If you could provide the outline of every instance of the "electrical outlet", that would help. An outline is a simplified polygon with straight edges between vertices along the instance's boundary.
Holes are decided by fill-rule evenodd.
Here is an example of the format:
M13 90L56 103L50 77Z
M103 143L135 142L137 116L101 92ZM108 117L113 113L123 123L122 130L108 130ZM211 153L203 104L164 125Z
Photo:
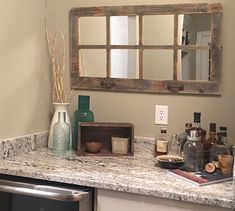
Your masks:
M167 125L168 123L168 106L162 105L156 105L155 108L155 124L163 125Z

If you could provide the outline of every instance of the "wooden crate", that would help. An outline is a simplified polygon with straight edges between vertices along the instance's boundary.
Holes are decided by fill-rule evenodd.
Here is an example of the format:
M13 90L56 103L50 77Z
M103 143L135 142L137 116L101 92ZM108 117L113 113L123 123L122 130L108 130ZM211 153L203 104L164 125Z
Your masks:
M80 122L78 128L78 149L77 151L78 155L98 155L119 156L124 154L116 154L112 153L112 148L111 137L129 138L128 142L128 151L126 155L133 155L134 153L134 128L133 124L129 123L113 123L93 122ZM87 152L86 147L84 143L92 141L100 142L104 145L99 153L91 153Z

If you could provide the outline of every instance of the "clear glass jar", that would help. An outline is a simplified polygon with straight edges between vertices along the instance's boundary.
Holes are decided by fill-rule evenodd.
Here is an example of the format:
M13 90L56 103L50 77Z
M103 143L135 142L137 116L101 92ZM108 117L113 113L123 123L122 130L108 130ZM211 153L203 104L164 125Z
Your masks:
M203 168L203 145L201 141L201 137L199 135L198 131L194 130L195 131L190 131L190 135L187 138L187 140L184 146L184 166L186 169L186 170L194 172L201 171Z

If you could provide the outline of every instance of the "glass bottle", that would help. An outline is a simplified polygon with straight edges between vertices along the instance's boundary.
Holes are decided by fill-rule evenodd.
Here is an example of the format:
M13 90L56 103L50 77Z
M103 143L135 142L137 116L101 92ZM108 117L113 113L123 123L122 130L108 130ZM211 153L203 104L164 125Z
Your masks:
M70 151L70 126L67 122L66 124L66 112L58 112L58 122L54 125L53 140L53 152L54 152L58 155L63 155L67 152Z
M216 131L216 123L210 123L210 128L209 135L208 139L206 139L203 146L204 146L204 162L205 164L209 162L210 160L210 150L212 146L217 144L218 141Z
M227 127L220 127L220 132L218 134L218 139L217 144L212 146L210 150L210 159L211 163L213 161L218 161L218 156L224 154L231 154L229 144L228 146L227 139Z
M201 136L201 140L203 144L203 146L206 140L206 130L202 128L201 127L201 113L199 112L194 112L194 124L192 128L191 127L190 131L193 130L197 130L199 133L200 138Z
M187 136L189 135L190 130L192 127L192 123L185 123L185 132L184 132L180 134L179 133L178 140L180 143L180 155L183 156L183 149L185 144L187 140Z
M72 148L75 150L77 150L78 138L78 126L79 122L93 122L94 120L94 116L93 112L90 109L90 96L87 96L79 95L78 100L78 109L74 112L73 119L72 142Z
M66 112L66 121L70 126L70 120L68 114L68 109L69 103L53 103L54 107L54 112L53 117L51 121L49 132L48 141L48 148L52 150L53 148L53 130L54 126L58 121L58 112ZM72 131L70 131L71 135L70 136L70 144L72 147ZM70 127L71 129L71 126Z
M169 145L168 149L168 153L169 155L173 155L180 156L180 147L181 147L180 143L177 138L177 134L173 134L169 142L168 147Z
M216 144L217 144L218 139L217 141L216 127L216 123L210 123L210 128L208 140L207 138L204 144L204 150L209 151L212 146Z
M228 149L229 149L231 155L232 153L233 155L233 146L228 143L227 134L227 127L223 126L221 126L220 129L221 139L224 146Z
M168 151L168 143L169 141L167 139L167 128L165 127L161 127L160 130L160 136L155 138L155 156L162 155L166 155Z
M187 138L187 140L184 146L184 166L186 169L187 170L193 172L201 171L203 168L203 145L201 141L201 137L199 135L199 131L195 130L191 130L190 133L190 134Z

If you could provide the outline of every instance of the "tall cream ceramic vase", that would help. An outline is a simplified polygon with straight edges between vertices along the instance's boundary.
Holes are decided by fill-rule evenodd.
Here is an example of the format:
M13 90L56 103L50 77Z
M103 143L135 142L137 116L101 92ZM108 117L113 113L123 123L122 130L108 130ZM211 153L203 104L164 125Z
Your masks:
M71 126L68 114L68 109L69 103L53 103L54 107L54 112L52 120L50 126L48 141L48 147L49 149L53 149L53 130L54 124L58 122L58 112L65 112L66 114L66 123L68 123L70 127L70 149L72 145L72 137Z

